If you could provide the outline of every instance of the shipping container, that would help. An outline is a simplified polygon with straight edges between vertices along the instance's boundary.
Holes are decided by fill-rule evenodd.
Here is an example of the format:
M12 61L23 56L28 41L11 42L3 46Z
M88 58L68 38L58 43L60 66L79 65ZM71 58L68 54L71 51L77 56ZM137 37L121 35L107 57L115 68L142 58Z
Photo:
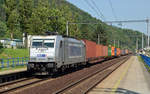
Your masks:
M108 47L108 56L111 56L111 47Z
M83 40L86 46L86 59L88 60L96 58L96 43L88 40Z
M98 45L97 43L96 48L96 57L102 57L103 53L102 54L103 50L103 45Z
M121 50L121 55L123 55L123 50Z
M121 52L120 48L117 48L117 55L118 57L121 53Z
M125 55L125 50L123 48L121 51L121 55Z
M112 46L111 49L111 56L115 56L115 47Z
M117 48L115 48L115 56L117 56Z
M128 54L128 49L126 49L125 52L125 54Z
M107 46L103 46L103 56L108 56L108 47Z

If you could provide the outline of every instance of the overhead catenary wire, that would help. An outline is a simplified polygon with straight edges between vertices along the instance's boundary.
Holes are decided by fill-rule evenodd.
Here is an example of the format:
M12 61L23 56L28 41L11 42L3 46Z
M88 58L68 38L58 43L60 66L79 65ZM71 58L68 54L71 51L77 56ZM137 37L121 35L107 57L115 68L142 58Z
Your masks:
M94 12L95 11L98 16L105 21L105 17L104 19L102 16L101 17L97 11L88 0L84 0L91 8Z
M115 20L117 20L117 17L114 9L112 4L111 0L108 0L112 11L113 17L114 15Z
M95 2L92 0L91 1L98 11L103 19L106 20L106 19L103 14L97 6Z

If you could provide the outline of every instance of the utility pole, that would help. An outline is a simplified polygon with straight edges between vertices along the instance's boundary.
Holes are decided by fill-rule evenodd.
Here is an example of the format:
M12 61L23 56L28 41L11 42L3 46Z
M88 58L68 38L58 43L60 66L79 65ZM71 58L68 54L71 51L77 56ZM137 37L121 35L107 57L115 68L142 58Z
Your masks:
M144 44L143 41L144 43L143 36L143 32L142 34L142 49L144 48Z
M120 49L122 47L121 40L120 42Z
M148 36L147 41L147 46L149 49L149 19L147 19L146 23L147 21L147 38Z
M66 27L67 36L69 36L68 28L69 26L68 27L69 23L67 20Z
M137 36L136 44L136 48L138 51L138 38Z
M115 46L115 39L114 41L114 48Z
M118 41L118 49L119 47L119 39Z

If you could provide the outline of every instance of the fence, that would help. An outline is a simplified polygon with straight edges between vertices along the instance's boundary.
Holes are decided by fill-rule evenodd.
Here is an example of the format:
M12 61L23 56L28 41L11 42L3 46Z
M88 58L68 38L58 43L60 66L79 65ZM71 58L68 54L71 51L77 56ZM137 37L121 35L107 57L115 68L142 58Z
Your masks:
M19 57L17 58L10 58L4 59L0 59L0 68L8 68L13 67L22 66L26 65L29 59L28 57L20 57L22 58Z
M150 67L150 57L146 56L141 54L142 55L140 55L146 64Z

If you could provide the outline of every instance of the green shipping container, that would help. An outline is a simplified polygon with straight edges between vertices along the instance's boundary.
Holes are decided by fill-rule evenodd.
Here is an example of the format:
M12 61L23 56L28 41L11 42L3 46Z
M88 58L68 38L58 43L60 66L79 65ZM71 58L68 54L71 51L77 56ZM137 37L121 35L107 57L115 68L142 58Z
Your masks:
M108 56L111 56L111 47L108 47Z

